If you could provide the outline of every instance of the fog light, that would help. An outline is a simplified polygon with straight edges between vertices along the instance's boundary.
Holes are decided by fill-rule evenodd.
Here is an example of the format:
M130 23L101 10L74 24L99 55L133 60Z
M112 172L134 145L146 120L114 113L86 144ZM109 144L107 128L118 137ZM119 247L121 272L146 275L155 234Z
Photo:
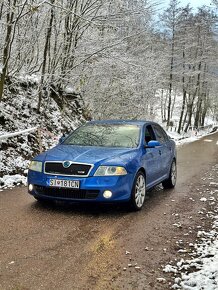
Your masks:
M33 189L33 185L31 184L29 184L29 191L32 191Z
M106 192L105 190L103 194L104 198L108 198L107 199L112 197L112 192L108 190L106 190Z

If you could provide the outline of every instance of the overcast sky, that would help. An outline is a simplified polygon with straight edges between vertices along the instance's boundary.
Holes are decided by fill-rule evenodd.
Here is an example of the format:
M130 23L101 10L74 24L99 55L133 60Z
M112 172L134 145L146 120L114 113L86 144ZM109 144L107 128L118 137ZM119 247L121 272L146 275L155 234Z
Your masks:
M190 0L192 1L186 0L180 0L182 6L184 6L188 4L189 2L193 8L196 8L204 5L209 6L212 1L208 0Z
M182 5L183 7L187 5L189 2L192 8L193 7L195 10L197 7L204 6L202 5L210 6L210 5L212 1L210 0L180 0L181 7ZM163 3L163 6L167 7L170 2L170 0L164 0L160 1Z

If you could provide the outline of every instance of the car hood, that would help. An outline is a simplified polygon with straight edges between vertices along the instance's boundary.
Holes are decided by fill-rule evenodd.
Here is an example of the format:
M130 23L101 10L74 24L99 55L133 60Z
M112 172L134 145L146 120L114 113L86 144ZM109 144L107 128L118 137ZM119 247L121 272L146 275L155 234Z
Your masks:
M135 157L137 149L121 148L94 147L88 146L81 146L63 145L59 145L39 155L35 160L46 161L63 161L67 160L76 162L81 163L86 163L93 164L100 163L104 162L105 165L110 164L114 164L114 165L118 164L123 165L129 162Z

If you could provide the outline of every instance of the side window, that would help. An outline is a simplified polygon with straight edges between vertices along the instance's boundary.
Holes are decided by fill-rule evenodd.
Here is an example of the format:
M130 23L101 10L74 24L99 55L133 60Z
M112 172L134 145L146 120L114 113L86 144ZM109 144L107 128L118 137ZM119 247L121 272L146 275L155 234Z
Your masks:
M152 126L154 127L154 131L156 136L157 141L161 142L159 143L164 143L168 141L169 139L166 133L160 126L156 125Z
M153 140L157 140L156 139L153 129L151 125L147 125L145 131L145 139L146 145L149 141Z

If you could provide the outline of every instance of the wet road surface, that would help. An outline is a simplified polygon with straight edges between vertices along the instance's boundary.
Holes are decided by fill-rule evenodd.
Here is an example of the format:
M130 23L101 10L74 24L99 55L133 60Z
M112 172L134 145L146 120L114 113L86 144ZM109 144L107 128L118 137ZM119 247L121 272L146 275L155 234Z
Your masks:
M218 162L218 132L200 140L180 147L178 151L178 182L176 188L172 190L163 190L160 186L149 192L144 208L139 212L130 212L124 206L76 205L64 205L42 206L26 193L26 188L17 188L0 192L0 290L57 289L142 289L149 290L156 289L160 290L169 289L169 285L164 285L157 282L157 278L163 276L162 267L175 257L177 250L175 242L179 237L198 224L197 209L201 207L199 200L194 202L188 198L195 199L197 187L203 174ZM173 225L179 217L184 227L176 229ZM195 238L195 233L189 235L189 238Z

